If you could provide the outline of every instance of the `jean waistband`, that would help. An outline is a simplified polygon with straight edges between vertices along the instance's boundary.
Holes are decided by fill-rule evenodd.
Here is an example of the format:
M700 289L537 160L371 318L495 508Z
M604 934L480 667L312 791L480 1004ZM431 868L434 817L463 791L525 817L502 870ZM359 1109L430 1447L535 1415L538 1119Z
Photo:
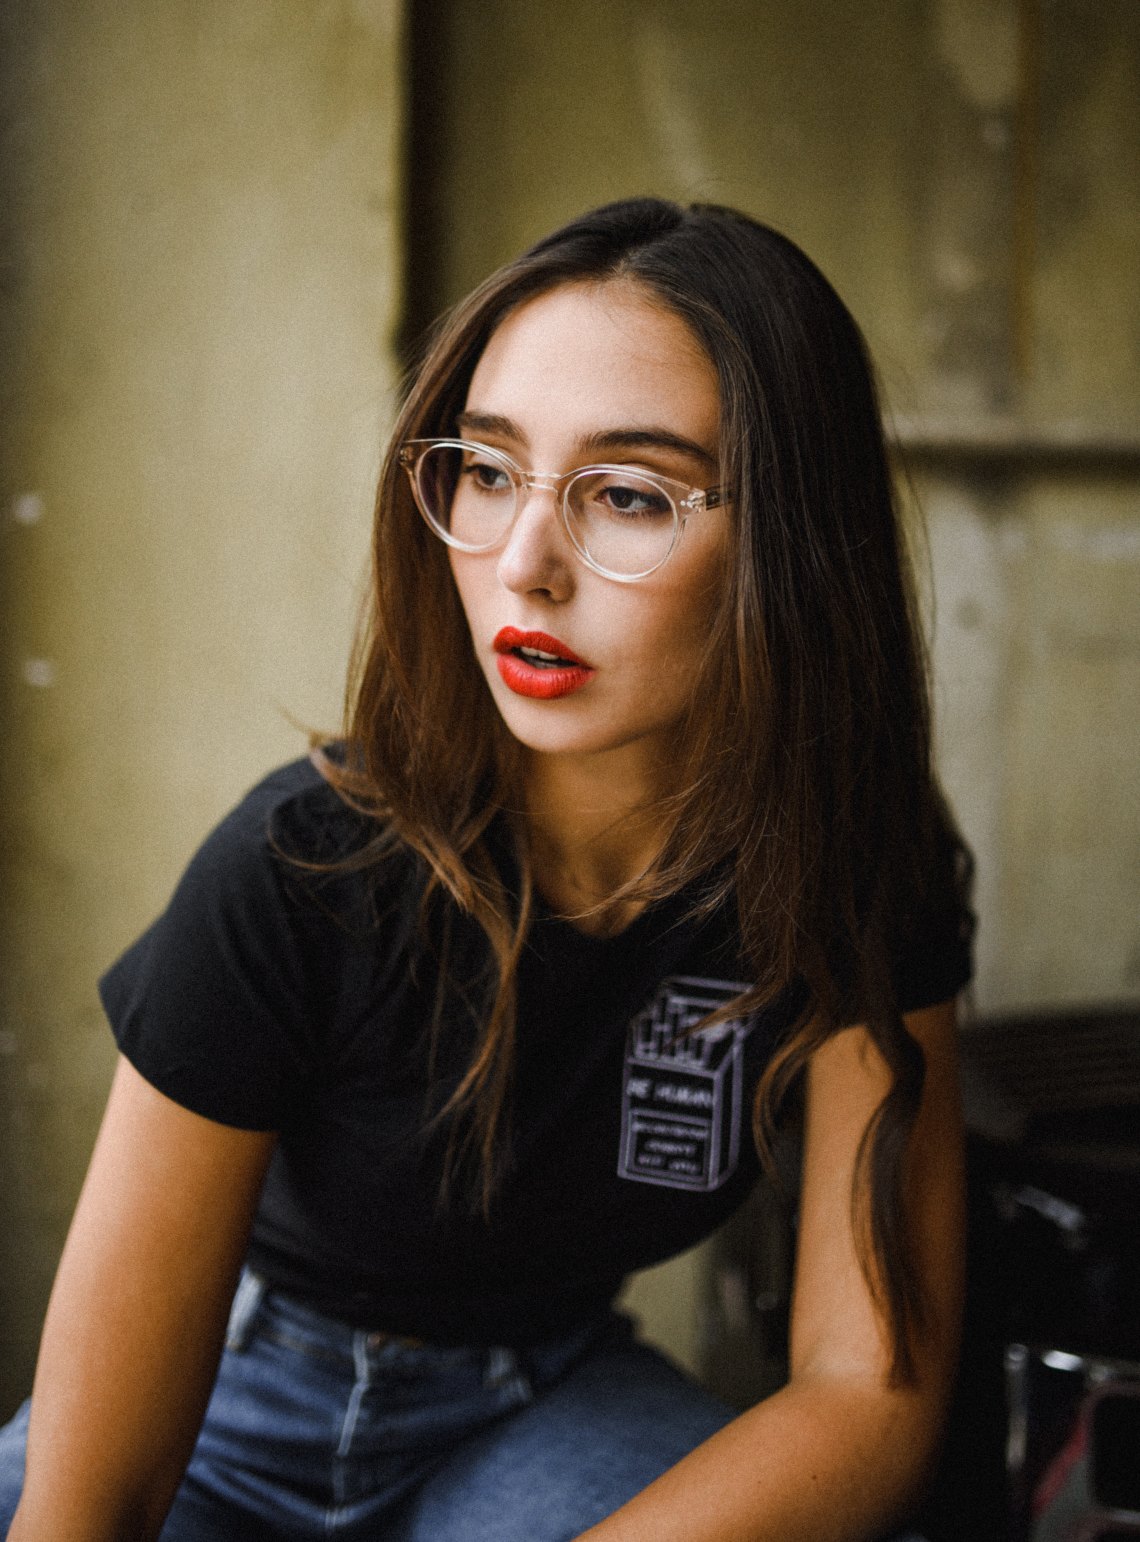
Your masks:
M304 1354L323 1360L345 1361L359 1367L363 1358L427 1372L468 1366L493 1379L511 1374L513 1367L522 1364L539 1385L556 1379L607 1331L629 1331L628 1321L608 1309L550 1340L529 1347L439 1345L378 1330L363 1329L326 1314L279 1289L247 1266L243 1269L233 1301L226 1336L226 1347L239 1352L246 1347L255 1332L263 1332Z

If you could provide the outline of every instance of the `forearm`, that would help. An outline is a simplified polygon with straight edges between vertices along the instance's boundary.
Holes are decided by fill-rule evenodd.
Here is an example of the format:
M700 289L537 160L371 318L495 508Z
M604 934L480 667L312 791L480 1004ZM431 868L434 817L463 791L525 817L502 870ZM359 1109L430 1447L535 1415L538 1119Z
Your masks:
M75 1542L153 1542L159 1535L173 1494L168 1491L154 1494L149 1501L143 1496L131 1497L121 1494L59 1495L59 1502L42 1503L33 1495L21 1500L8 1535L8 1542L55 1542L65 1536Z
M145 1542L158 1536L191 1453L208 1396L214 1356L204 1355L201 1366L175 1361L175 1369L185 1373L177 1394L149 1386L137 1396L128 1384L114 1382L116 1367L108 1365L108 1376L98 1380L78 1373L62 1397L46 1378L40 1378L33 1402L24 1491L10 1536L13 1542L56 1542L63 1536L71 1542Z
M167 1101L123 1061L117 1072L112 1095L50 1300L33 1389L23 1496L10 1537L20 1542L144 1542L157 1536L192 1450L216 1373L230 1302L273 1137L214 1124Z
M734 1420L606 1520L584 1533L581 1542L816 1542L860 1542L880 1536L903 1519L921 1490L936 1444L939 1420L929 1398L917 1393L889 1393L856 1380L805 1376Z
M129 1339L123 1322L112 1308L101 1313L98 1331L67 1308L67 1291L53 1298L33 1394L23 1495L10 1535L13 1542L143 1542L158 1536L193 1447L218 1362L222 1323L204 1323L188 1303L182 1313L183 1331L168 1327L166 1352L160 1356L141 1334Z

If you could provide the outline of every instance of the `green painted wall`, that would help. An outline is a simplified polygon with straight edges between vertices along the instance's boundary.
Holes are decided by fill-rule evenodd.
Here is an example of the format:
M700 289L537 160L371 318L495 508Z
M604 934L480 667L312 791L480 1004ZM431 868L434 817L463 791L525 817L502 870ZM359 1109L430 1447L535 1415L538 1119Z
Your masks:
M32 0L3 10L4 285L0 300L3 411L0 423L0 688L7 727L0 751L0 1417L26 1389L43 1305L107 1086L113 1049L95 997L95 977L161 907L188 854L224 809L267 767L305 749L297 723L336 726L350 623L362 574L377 445L392 408L401 226L402 8L395 0L147 5L140 0Z

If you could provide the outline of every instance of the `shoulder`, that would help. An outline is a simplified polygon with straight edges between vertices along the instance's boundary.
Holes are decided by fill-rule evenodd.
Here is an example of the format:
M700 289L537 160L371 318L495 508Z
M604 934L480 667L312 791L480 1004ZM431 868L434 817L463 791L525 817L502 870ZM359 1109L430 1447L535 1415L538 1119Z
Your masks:
M355 848L365 847L372 833L371 822L351 809L323 777L313 759L306 757L278 767L253 786L218 824L199 849L210 857L252 860L289 859L301 864L332 863L350 856Z
M204 840L192 858L173 900L202 898L254 908L263 925L275 914L280 916L337 918L351 929L364 924L382 899L389 901L418 886L419 865L413 853L393 840L385 840L383 861L378 859L378 846L388 832L378 820L350 806L322 774L314 759L306 757L279 767L255 784Z
M390 920L415 914L415 868L407 851L393 846L390 861L368 860L378 823L350 809L308 761L296 761L270 774L250 790L200 845L158 919L101 978L99 990L119 1047L146 1079L176 1102L219 1122L247 1128L279 1128L335 1035L339 1004L360 973L361 959L373 970L387 966L405 943L409 924L392 925Z

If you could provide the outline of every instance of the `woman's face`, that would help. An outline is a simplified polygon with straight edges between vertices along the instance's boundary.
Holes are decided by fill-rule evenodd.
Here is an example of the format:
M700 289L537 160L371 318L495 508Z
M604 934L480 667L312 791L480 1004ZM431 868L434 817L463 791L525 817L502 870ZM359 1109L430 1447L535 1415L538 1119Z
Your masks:
M561 520L558 494L542 487L528 490L505 545L490 553L449 552L476 655L498 708L511 732L535 753L586 756L625 750L630 773L667 764L675 747L675 729L692 697L725 569L729 514L722 506L692 513L667 563L637 583L618 583L593 571L578 558ZM640 466L701 489L718 484L718 387L713 365L686 323L627 280L568 284L519 306L494 331L476 367L458 429L463 436L505 451L527 471L558 475L592 463ZM569 662L553 668L527 647Z

